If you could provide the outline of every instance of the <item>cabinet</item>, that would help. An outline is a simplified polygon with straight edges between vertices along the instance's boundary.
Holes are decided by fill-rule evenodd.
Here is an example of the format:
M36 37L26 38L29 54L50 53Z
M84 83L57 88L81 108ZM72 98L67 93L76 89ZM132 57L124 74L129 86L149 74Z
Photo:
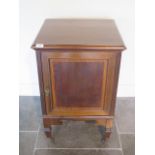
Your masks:
M52 125L58 124L62 124L64 120L76 120L85 121L92 120L96 122L96 124L104 127L103 139L104 139L110 136L113 123L117 88L120 64L121 54L125 47L123 42L117 29L114 21L110 19L46 19L32 46L32 47L36 52L38 72L42 109L43 117L43 122L45 129L45 133L48 137L52 137Z

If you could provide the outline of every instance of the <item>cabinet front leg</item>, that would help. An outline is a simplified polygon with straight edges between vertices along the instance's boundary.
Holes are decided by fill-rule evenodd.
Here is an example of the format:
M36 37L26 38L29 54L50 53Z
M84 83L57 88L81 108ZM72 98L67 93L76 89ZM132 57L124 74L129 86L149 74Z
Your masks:
M44 130L45 133L47 137L52 138L54 138L52 131L52 125L61 125L62 123L62 121L50 118L43 118Z
M50 124L49 124L45 121L43 121L44 125L44 131L45 135L49 138L52 138L52 128Z
M112 119L108 119L106 122L106 136L105 134L106 138L110 138L111 132L112 134L113 121Z

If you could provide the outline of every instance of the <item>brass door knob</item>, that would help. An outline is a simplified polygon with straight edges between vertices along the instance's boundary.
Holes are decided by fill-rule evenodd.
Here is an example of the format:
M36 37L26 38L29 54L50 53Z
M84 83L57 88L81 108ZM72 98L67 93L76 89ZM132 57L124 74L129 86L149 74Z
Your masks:
M45 92L45 96L49 96L50 93L49 88L47 88L43 91Z

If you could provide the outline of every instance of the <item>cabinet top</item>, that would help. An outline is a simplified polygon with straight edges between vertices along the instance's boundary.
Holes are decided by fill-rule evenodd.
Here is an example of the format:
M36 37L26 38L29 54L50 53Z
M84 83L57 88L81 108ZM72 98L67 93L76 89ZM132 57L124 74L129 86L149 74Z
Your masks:
M121 51L125 49L125 46L118 31L114 21L110 19L46 19L37 36L32 46L32 48L37 50L42 49L96 49L117 50L121 50Z

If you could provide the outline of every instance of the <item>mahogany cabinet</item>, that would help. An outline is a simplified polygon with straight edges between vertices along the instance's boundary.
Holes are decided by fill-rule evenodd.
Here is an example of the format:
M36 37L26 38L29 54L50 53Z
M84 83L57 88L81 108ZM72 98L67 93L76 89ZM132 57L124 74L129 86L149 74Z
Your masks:
M43 123L45 128L45 132L48 137L52 137L52 125L58 124L62 124L64 120L75 120L86 121L91 120L95 121L98 126L103 126L102 138L104 139L110 136L114 117L115 105L119 73L121 54L125 47L119 33L113 20L109 19L46 19L32 46L32 47L36 52L41 100L43 117Z

